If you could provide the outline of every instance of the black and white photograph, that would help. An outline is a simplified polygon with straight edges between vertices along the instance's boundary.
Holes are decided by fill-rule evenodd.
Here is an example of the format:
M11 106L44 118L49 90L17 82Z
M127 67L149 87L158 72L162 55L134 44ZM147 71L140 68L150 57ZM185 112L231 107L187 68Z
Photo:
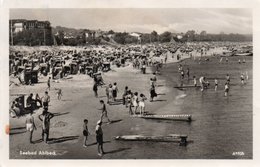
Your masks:
M107 166L157 166L258 166L260 125L258 120L260 79L256 72L260 69L258 64L260 24L257 20L260 15L260 0L254 0L209 0L130 0L126 1L118 0L43 0L0 0L0 93L0 166L56 166Z
M61 9L38 8L14 9L9 9L9 159L16 159L253 159L253 44L252 9L244 8L117 8L108 9L86 8Z

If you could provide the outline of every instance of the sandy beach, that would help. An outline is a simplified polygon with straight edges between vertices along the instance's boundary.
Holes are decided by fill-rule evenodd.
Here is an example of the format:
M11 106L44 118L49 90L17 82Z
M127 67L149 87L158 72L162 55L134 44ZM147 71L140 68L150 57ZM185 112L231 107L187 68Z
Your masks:
M36 144L30 144L25 127L25 117L15 118L10 118L10 159L17 159L96 159L100 158L105 159L147 159L151 158L156 159L160 158L165 159L169 158L174 159L199 158L252 158L252 57L246 57L246 64L237 64L238 57L229 57L229 63L223 62L219 64L220 57L210 57L210 61L203 61L199 64L198 60L186 59L190 56L182 57L181 63L185 68L189 65L191 76L196 75L196 77L205 76L208 78L218 77L223 79L228 71L231 77L231 88L229 97L224 97L224 80L219 79L219 88L217 92L214 91L214 80L208 80L211 84L209 89L203 92L194 88L179 90L172 87L180 84L179 75L176 61L176 57L172 58L169 56L168 63L162 67L161 75L157 76L157 85L156 90L159 95L154 102L146 101L146 112L153 114L192 114L193 121L191 123L185 122L161 121L143 119L129 116L128 109L121 105L107 105L108 109L108 116L112 120L112 124L103 123L104 141L104 150L106 153L101 157L97 155L97 149L95 137L95 126L101 115L99 100L101 99L106 100L105 92L105 88L99 88L98 93L98 98L95 98L92 88L93 84L93 79L86 75L72 75L70 79L61 79L51 83L51 91L49 92L51 99L49 111L56 116L51 120L50 139L49 145L41 141L41 123L37 116L42 113L42 109L36 110L34 114L37 128L33 135L33 140ZM128 86L131 91L142 93L149 97L149 80L154 69L148 68L146 74L141 74L140 70L133 69L131 63L127 63L126 67L119 67L112 66L112 71L102 74L105 83L112 83L117 82L119 90L119 98L121 99L125 85ZM113 137L120 135L130 135L132 134L155 135L180 134L187 134L189 142L187 147L181 147L176 143L129 142L117 141ZM39 83L32 86L24 85L17 86L13 84L10 88L10 94L21 93L39 93L41 97L47 87L47 77L41 77ZM84 149L83 144L82 126L84 118L89 120L88 126L91 134L88 139L88 147ZM240 86L240 71L244 72L247 71L250 79L246 81L246 85ZM48 152L53 155L47 155L37 152L37 155L23 155L23 152L29 152L39 151ZM55 88L61 88L63 92L62 100L57 100ZM233 156L232 152L243 150L245 153L244 157ZM187 80L183 84L190 84L193 82ZM11 78L10 81L16 81Z

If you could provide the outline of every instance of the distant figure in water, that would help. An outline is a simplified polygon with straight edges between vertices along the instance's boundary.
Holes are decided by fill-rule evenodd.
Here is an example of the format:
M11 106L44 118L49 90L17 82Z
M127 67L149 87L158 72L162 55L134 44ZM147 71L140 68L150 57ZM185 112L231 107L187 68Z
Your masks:
M219 80L215 79L215 91L217 91L218 85L218 81Z
M230 77L228 73L226 76L227 83L229 84L230 82Z
M242 72L240 77L242 85L244 85L244 74Z
M241 64L240 58L238 61L239 64Z
M225 61L226 59L226 63L228 63L228 58L226 57Z
M225 83L225 88L224 89L225 93L225 97L228 96L229 88L229 84L227 83Z
M243 59L243 63L246 63L245 59Z
M202 75L199 80L200 82L201 89L202 93L204 90L204 86L205 80L203 79L205 79Z
M223 57L221 57L219 63L221 63L223 59Z
M193 81L195 88L197 85L197 81L196 76L193 76Z
M249 76L247 70L246 73L246 79L249 80Z

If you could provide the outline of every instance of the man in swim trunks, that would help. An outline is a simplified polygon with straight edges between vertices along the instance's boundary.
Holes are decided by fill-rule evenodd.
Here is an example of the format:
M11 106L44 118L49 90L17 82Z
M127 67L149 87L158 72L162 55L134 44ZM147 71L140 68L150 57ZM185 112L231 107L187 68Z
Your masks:
M27 116L26 121L26 129L30 134L29 140L31 144L32 142L33 144L32 138L34 130L38 130L37 129L35 125L34 118L32 115L32 112L29 112L31 113Z

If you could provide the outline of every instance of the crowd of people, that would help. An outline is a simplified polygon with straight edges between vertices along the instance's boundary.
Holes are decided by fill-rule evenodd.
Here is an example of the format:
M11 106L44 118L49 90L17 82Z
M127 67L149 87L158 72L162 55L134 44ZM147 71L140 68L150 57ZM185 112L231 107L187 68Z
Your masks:
M98 50L84 48L78 51L75 50L43 51L28 53L14 51L10 53L10 74L18 78L21 83L32 83L33 78L31 73L26 79L25 72L30 72L37 71L36 75L48 77L47 82L47 86L43 98L36 93L34 98L32 92L26 100L26 109L18 97L11 105L11 114L19 117L22 111L29 110L25 123L27 131L30 132L29 142L33 143L32 139L34 130L37 130L33 113L34 109L43 108L43 112L39 115L38 119L42 122L42 141L49 143L50 120L55 116L49 110L50 97L47 91L56 90L57 99L61 101L62 93L62 88L51 88L51 80L60 79L67 75L78 74L88 75L93 78L93 90L95 98L99 98L98 90L104 87L107 100L99 99L100 104L101 115L97 122L95 130L98 149L98 155L104 155L103 144L103 135L102 124L106 118L108 125L112 122L108 114L108 108L106 104L111 105L115 103L119 103L125 106L128 110L129 115L134 116L139 114L141 116L146 114L146 102L148 99L144 93L135 91L129 85L125 85L123 92L119 91L118 82L109 83L105 83L102 78L101 73L109 71L112 64L118 67L124 67L127 62L132 64L133 68L139 69L142 74L146 74L147 67L152 67L154 71L150 79L149 91L150 93L150 103L158 96L156 89L157 85L157 75L160 74L160 68L162 68L163 64L167 63L168 57L166 53L170 52L173 55L178 49L181 54L177 54L177 60L181 59L183 54L189 55L191 59L194 55L190 52L194 50L202 55L206 55L209 50L209 45L196 45L174 44L167 44L163 45L148 45L143 48L136 46L129 46L113 47L103 46ZM183 86L185 77L188 81L192 72L188 66L185 70L182 64L178 64L178 70L180 77L181 86ZM88 127L88 119L83 119L83 135L84 137L83 146L87 148L87 141L90 134ZM210 83L204 75L199 78L200 89L202 92L209 87ZM225 96L227 96L230 88L230 76L227 74L224 88ZM248 79L248 73L241 73L240 79L242 84L245 84L245 78ZM214 89L217 91L219 84L217 76L214 80ZM192 77L194 87L197 87L197 79L195 75ZM219 61L222 62L222 56ZM228 57L225 62L228 63ZM239 59L239 64L242 62ZM22 79L22 74L25 77Z

